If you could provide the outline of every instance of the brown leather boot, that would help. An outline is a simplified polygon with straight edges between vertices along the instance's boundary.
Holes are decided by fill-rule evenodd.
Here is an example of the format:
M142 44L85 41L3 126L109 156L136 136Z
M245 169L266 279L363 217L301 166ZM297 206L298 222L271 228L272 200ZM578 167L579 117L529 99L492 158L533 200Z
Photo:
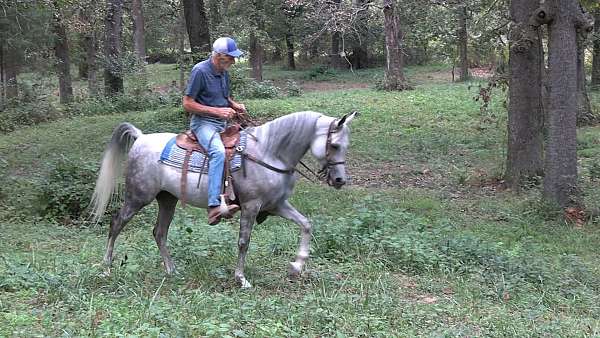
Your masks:
M224 215L219 211L220 207L219 206L211 207L208 208L208 224L211 225L215 225L219 223L221 219L221 218L225 218L229 219L232 218L235 213L241 209L238 205L232 204L233 205L228 205L228 213Z

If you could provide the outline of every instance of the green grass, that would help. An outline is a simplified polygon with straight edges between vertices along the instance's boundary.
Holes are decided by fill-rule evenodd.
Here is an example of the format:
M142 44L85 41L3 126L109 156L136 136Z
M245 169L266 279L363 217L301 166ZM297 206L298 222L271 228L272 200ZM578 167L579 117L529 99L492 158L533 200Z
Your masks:
M600 336L600 272L597 264L600 233L597 219L580 228L549 217L540 203L536 188L518 195L494 189L493 181L503 173L506 115L498 96L488 111L482 113L473 98L478 82L459 84L441 83L439 67L410 68L408 74L418 86L413 92L387 93L366 88L305 93L302 97L247 101L250 111L261 120L300 110L317 110L335 116L357 109L364 114L354 122L348 169L354 183L340 191L301 181L291 201L314 222L314 239L307 270L299 281L290 284L285 277L287 264L295 255L299 230L295 224L274 217L254 229L247 264L247 277L255 287L241 291L232 280L237 254L237 225L232 222L206 226L204 210L178 209L168 239L180 274L165 278L152 232L157 207L151 204L126 227L117 243L115 265L109 277L101 263L106 237L106 222L100 227L66 226L38 214L39 195L56 160L63 156L77 163L97 163L113 128L119 122L130 121L146 132L181 130L185 125L178 108L61 120L0 136L1 207L0 290L0 336L230 336L234 337L317 336L512 336ZM597 206L600 170L600 129L588 126L579 132L580 182L589 206ZM269 76L285 76L272 71ZM338 84L344 79L327 80Z

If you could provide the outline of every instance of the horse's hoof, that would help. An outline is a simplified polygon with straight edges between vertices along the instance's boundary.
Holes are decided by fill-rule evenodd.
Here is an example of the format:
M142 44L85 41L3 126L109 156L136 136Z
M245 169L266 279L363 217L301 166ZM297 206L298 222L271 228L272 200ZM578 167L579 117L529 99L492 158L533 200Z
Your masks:
M241 288L244 289L250 288L252 287L251 283L250 283L245 279L246 278L242 276L240 277L236 276L236 279L238 283L239 283Z
M290 262L290 266L288 272L288 278L292 281L297 279L300 277L301 273L302 266L301 263L295 262Z
M111 273L111 268L109 267L107 267L104 271L99 274L99 277L105 278L110 277Z
M165 271L168 276L172 276L178 273L177 269L176 269L174 264L172 263L170 264L165 265Z

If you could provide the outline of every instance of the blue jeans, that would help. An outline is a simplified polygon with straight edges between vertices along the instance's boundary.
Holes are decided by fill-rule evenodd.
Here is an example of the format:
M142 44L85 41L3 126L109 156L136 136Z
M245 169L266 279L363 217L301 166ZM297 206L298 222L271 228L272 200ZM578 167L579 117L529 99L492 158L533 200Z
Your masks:
M208 183L208 207L220 206L220 196L222 189L222 183L224 170L225 154L225 149L219 134L225 129L225 122L219 123L215 121L199 119L192 119L191 128L198 140L201 146L208 152L209 160Z

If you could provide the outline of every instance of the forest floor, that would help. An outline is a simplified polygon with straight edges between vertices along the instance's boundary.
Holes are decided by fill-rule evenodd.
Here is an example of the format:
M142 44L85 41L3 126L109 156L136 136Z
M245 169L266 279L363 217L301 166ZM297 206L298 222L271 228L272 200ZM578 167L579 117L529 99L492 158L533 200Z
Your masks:
M284 71L268 66L265 77L274 81L297 80L306 91L299 97L249 100L245 102L256 118L269 119L296 111L313 110L336 116L358 109L362 114L352 125L352 145L347 158L350 184L340 191L300 180L291 202L314 223L313 245L305 273L293 284L286 279L287 263L294 257L299 231L295 224L273 217L254 229L247 262L247 276L254 287L241 290L232 279L237 255L237 225L235 220L208 227L204 210L178 208L169 235L169 245L180 274L166 278L152 234L157 205L149 206L128 224L117 241L115 265L108 277L102 264L108 220L96 227L56 221L36 214L44 207L41 196L55 162L61 159L96 169L115 124L129 120L145 132L178 131L186 126L179 108L66 119L25 128L0 137L0 168L5 172L0 191L0 336L213 336L218 337L481 336L600 336L600 219L591 219L587 224L566 223L539 200L539 187L534 186L518 194L502 189L501 179L506 153L506 112L501 91L496 91L489 109L483 111L474 99L484 82L451 83L451 71L446 65L409 67L406 73L416 89L403 92L384 92L373 89L373 81L382 69L338 73L319 80L310 79L310 70ZM588 207L598 207L600 194L600 127L579 128L578 143L580 184ZM177 71L162 64L149 71L157 87L177 79ZM600 106L600 96L592 95L595 109Z

